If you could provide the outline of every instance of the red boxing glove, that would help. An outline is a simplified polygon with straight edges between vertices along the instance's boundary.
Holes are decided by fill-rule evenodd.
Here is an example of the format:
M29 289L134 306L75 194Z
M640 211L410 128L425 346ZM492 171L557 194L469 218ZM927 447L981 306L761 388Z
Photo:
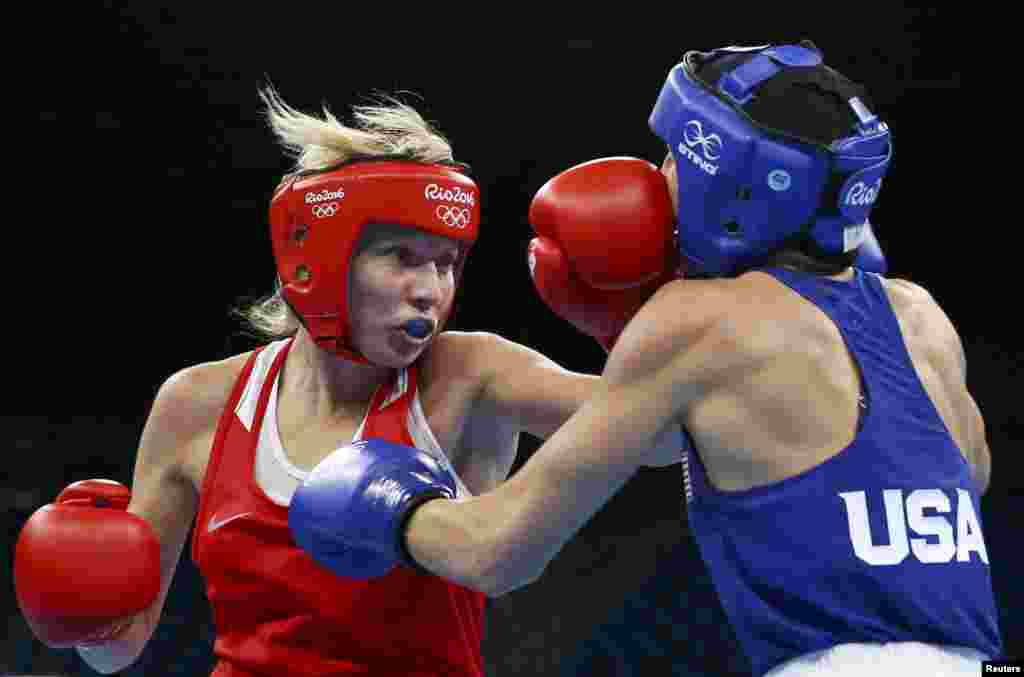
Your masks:
M39 640L51 647L64 648L90 642L104 635L117 621L142 611L156 601L160 588L160 545L150 525L143 519L126 511L130 496L129 490L117 482L96 479L77 482L67 487L53 503L37 510L24 525L16 545L14 565L14 580L18 604L31 629Z
M532 199L528 217L538 236L529 243L530 272L541 299L557 314L598 341L608 352L630 319L660 286L677 276L677 255L673 245L674 213L665 178L653 164L637 158L616 157L594 160L572 167L548 181Z

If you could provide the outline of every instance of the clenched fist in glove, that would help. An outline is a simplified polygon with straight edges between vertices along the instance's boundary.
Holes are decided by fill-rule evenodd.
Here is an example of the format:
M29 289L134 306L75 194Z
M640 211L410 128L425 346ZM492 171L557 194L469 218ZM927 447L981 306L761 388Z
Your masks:
M677 256L673 238L675 217L665 178L653 164L637 158L618 157L593 160L567 169L547 182L533 198L528 218L537 235L529 244L530 273L540 296L551 309L581 331L597 339L608 352L633 315L661 285L677 276Z
M54 503L41 507L26 522L17 541L14 565L14 579L18 604L34 635L48 646L62 648L102 641L114 633L120 622L150 606L160 591L160 545L150 525L143 519L126 511L131 494L125 486L109 480L92 479L74 483L63 490Z
M315 467L293 496L288 513L289 528L296 543L318 563L340 576L365 580L384 576L400 563L418 568L405 549L403 532L406 520L421 503L437 498L455 498L457 491L454 476L429 454L418 449L381 439L365 439L339 448Z

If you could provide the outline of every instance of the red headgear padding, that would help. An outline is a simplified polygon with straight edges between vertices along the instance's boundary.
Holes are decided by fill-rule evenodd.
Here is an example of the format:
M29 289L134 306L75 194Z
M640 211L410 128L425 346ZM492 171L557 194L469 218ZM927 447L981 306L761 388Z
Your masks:
M312 175L300 175L286 179L276 191L270 205L271 240L283 297L321 348L359 362L368 361L351 343L351 320L348 306L349 272L354 249L365 227L370 224L398 225L464 242L456 268L456 281L470 247L477 237L480 223L479 192L474 181L451 166L399 160L357 162Z

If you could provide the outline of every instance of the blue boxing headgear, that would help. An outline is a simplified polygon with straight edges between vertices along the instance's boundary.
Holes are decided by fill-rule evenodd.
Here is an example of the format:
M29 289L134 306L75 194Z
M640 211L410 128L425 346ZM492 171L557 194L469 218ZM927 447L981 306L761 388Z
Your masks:
M805 234L821 253L828 255L854 252L864 239L871 211L893 154L889 128L868 110L860 88L822 63L822 54L808 40L796 45L724 48L705 53L691 51L671 70L649 119L650 128L672 149L678 180L677 246L695 274L716 276L731 275L755 264L785 243Z

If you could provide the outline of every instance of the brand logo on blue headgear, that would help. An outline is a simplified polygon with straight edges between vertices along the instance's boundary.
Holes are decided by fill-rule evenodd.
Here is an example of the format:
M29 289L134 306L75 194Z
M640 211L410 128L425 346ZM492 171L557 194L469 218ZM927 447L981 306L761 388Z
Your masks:
M723 146L721 137L715 133L705 135L700 120L690 120L686 125L683 134L684 143L680 143L677 149L681 155L690 159L694 164L707 173L713 176L717 174L719 167L708 161L718 160ZM690 149L696 146L701 146L702 158Z
M701 145L704 156L709 160L714 160L718 159L720 155L714 151L722 149L722 142L720 136L717 134L704 135L701 123L695 119L688 122L684 131L684 138L686 142L691 148L697 145Z

